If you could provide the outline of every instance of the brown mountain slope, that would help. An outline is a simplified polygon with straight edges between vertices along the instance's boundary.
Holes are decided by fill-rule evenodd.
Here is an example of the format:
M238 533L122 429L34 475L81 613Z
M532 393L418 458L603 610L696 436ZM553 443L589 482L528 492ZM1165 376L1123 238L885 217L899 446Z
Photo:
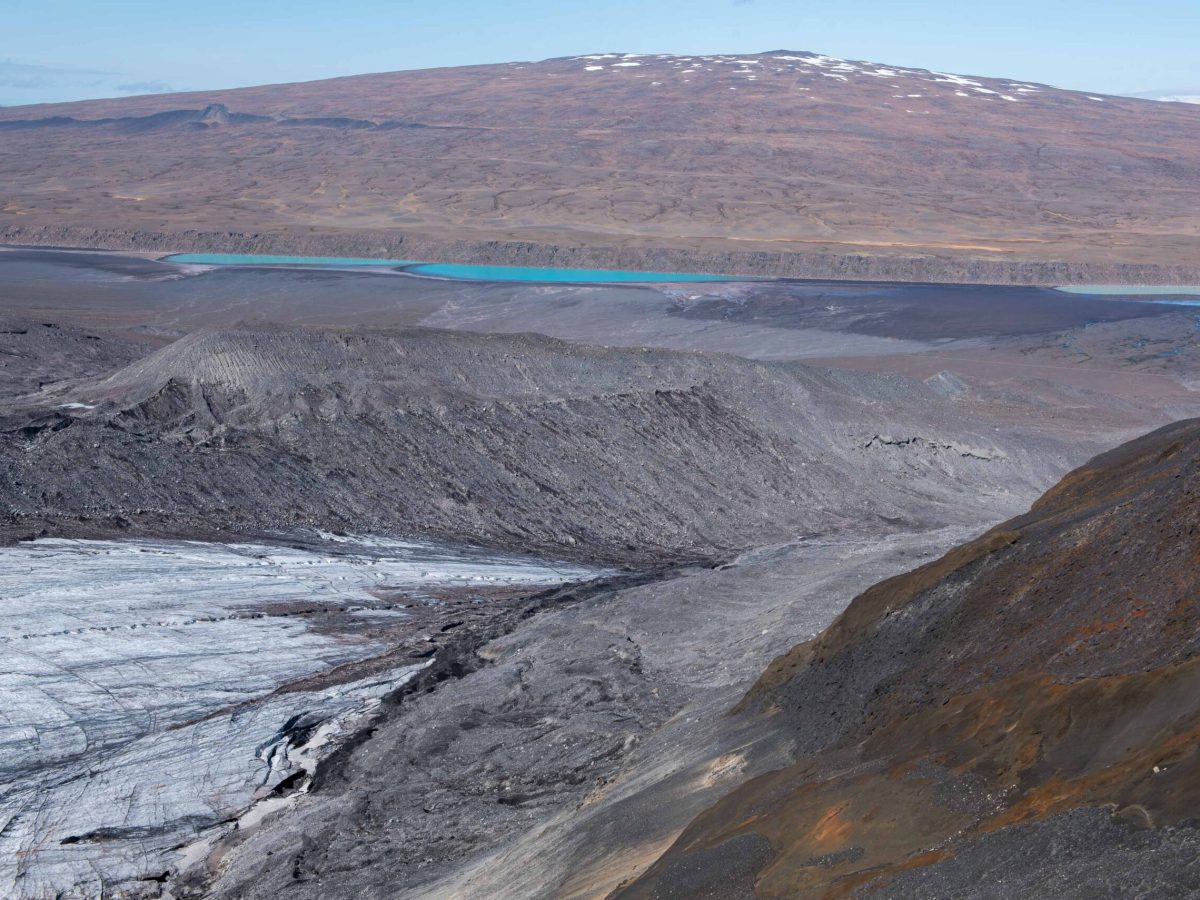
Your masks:
M971 78L779 51L744 57L603 56L359 76L317 82L0 110L0 240L169 248L269 249L436 258L724 269L775 274L1021 281L1200 279L1200 107L1083 94L1006 80Z
M919 570L883 582L861 595L826 633L777 660L743 702L746 709L771 717L796 740L796 763L748 782L696 818L665 856L621 897L836 897L863 894L933 897L1194 895L1199 890L1197 817L1200 812L1200 611L1197 607L1200 547L1200 419L1162 429L1092 461L1047 493L1030 511Z

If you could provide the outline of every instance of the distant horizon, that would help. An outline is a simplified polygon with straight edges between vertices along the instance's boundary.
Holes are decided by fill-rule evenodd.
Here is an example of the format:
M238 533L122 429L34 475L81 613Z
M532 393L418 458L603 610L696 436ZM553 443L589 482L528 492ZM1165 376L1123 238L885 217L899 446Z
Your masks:
M665 51L636 52L617 49L594 49L584 53L484 62L437 65L353 72L290 80L173 88L162 84L129 84L120 86L112 93L66 99L53 99L12 102L0 101L0 108L119 99L146 96L216 92L277 85L303 83L402 72L431 70L445 68L460 68L528 64L602 54L613 54L633 57L665 55L681 57L760 55L776 52L803 53L889 65L901 65L893 60L868 58L859 56L839 56L808 48L779 47L765 50L741 50L698 53L669 53ZM1200 104L1200 87L1190 88L1169 87L1138 91L1110 91L1080 87L1071 87L1017 76L1011 73L988 73L976 71L956 71L927 66L905 64L905 68L914 68L959 75L1001 79L1012 78L1067 90L1097 93L1127 98ZM0 89L4 84L3 74L5 65L13 65L12 60L0 60Z
M1190 94L1200 82L1200 61L1191 45L1200 28L1200 5L1190 0L1146 0L1138 4L1097 5L1078 0L1015 0L1003 6L963 6L959 0L930 0L901 8L887 1L695 0L682 17L676 4L653 0L596 0L580 8L541 0L512 0L503 6L481 0L448 0L434 8L410 1L344 0L335 8L315 0L208 1L199 15L181 4L161 3L152 9L141 0L115 0L101 5L78 0L45 0L7 11L0 46L0 105L10 106L311 81L362 74L569 57L620 47L620 52L685 55L729 54L737 48L787 47L898 66L1042 83L1066 89L1125 96L1152 93Z

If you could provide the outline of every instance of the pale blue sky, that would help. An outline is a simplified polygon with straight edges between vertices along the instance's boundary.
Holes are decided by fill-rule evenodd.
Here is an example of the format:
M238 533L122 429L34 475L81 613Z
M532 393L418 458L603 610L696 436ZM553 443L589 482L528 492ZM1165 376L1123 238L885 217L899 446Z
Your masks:
M184 3L173 0L41 0L10 4L0 15L0 106L169 90L218 88L412 68L537 59L595 52L741 53L785 48L959 73L1002 76L1106 93L1200 90L1200 0L1010 0L982 3L971 0L823 0L691 0L685 3L650 0L546 0L395 2L380 0L208 0Z

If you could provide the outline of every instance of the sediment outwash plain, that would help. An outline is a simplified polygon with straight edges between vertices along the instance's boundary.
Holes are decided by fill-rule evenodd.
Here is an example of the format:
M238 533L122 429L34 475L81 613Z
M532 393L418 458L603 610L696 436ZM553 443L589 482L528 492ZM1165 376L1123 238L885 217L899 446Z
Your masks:
M784 50L740 56L594 55L524 63L385 73L307 83L0 109L1 242L128 249L269 252L901 281L1006 283L1131 282L1199 283L1200 107L1090 94L1005 79L964 76Z
M518 286L425 280L397 273L177 266L132 256L9 249L0 254L0 554L5 657L22 661L0 680L8 702L0 731L0 877L12 897L531 897L960 896L1035 895L1042 884L1151 893L1194 892L1193 556L1192 496L1197 446L1200 392L1195 309L1168 303L1080 298L1042 289L784 282L641 286Z

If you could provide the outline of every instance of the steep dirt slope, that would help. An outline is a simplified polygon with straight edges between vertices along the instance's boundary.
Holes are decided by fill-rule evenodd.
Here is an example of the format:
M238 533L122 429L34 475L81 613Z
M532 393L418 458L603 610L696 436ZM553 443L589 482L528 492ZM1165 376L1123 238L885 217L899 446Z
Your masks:
M29 397L0 418L7 439L0 448L6 533L17 537L45 527L57 533L253 532L302 525L435 537L623 562L720 556L757 542L866 524L881 528L976 521L982 510L1017 509L1081 450L1069 435L1047 437L1018 425L1001 430L954 399L919 381L747 360L712 354L591 347L527 335L493 336L417 329L347 332L259 327L190 335L110 376L61 395Z
M318 251L376 256L689 268L813 276L994 281L1200 279L1197 268L1200 107L1077 93L1005 79L966 77L787 50L741 56L676 57L603 54L538 62L375 74L308 83L0 110L0 170L6 190L0 201L0 240L121 247Z
M882 582L859 596L827 631L776 660L741 704L743 714L762 716L794 741L795 763L745 783L695 819L666 855L620 897L837 897L855 895L950 897L1194 895L1200 888L1195 825L1200 804L1200 685L1197 557L1200 553L1200 419L1167 427L1097 458L1071 474L1022 515L917 570Z

